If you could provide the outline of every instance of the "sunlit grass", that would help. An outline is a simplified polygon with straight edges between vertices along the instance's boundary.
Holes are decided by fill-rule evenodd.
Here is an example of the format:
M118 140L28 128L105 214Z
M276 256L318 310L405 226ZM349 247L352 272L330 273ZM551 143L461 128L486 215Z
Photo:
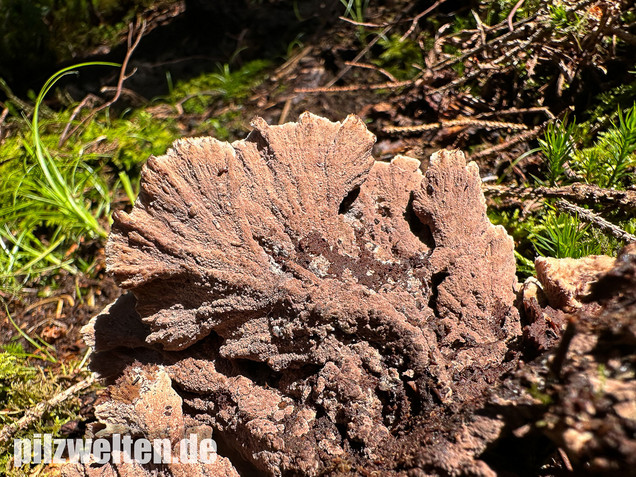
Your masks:
M106 182L95 169L78 157L68 160L51 153L42 138L40 116L44 99L60 78L74 73L77 68L92 66L119 66L113 63L90 62L63 69L51 76L42 88L35 101L31 119L24 131L14 138L12 151L21 153L20 158L10 157L2 170L4 176L0 186L0 288L14 292L24 281L57 268L63 268L72 273L78 269L63 257L64 246L85 239L104 239L107 235L107 218L110 211L110 192Z

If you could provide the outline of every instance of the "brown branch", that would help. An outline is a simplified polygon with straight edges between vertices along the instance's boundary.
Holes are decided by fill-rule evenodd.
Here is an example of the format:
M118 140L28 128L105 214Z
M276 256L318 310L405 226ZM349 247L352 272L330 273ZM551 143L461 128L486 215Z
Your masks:
M499 185L487 185L483 186L484 194L489 198L495 198L505 200L510 200L520 203L528 199L545 198L567 199L585 205L602 207L608 209L618 209L627 215L636 215L636 190L621 190L605 189L592 184L575 183L570 185L561 187L539 187L535 188L523 187L511 187Z
M422 125L408 126L389 126L384 128L383 131L390 134L393 133L409 133L426 131L458 126L463 127L476 127L482 129L507 129L520 130L527 129L527 126L523 124L511 123L507 122L482 120L470 118L460 119L444 121L436 123L431 123Z
M391 73L384 69L371 64L363 63L357 63L346 61L345 64L354 67L369 69L376 71L387 77L391 82L398 82L397 78L394 77Z
M519 8L522 6L525 1L526 0L517 0L519 1L515 4L507 17L507 21L509 28L510 32L514 31L514 27L513 22L514 17Z
M617 238L628 243L636 242L636 236L630 234L614 224L606 220L590 210L575 205L564 199L558 199L555 204L556 207L561 210L572 214L576 214L578 218L595 226Z
M490 111L478 114L474 118L481 118L486 117L507 115L518 114L533 113L540 112L544 112L549 119L555 119L554 114L546 107L530 107L526 108L510 108L505 110L499 111Z
M342 16L340 16L339 19L348 23L358 26L372 28L378 28L385 27L388 25L386 24L381 24L383 25L378 24L361 22L358 22L352 19Z
M481 45L486 45L487 41L486 33L484 25L476 11L472 10L471 11L471 12L476 22L477 27L479 31L481 41Z
M539 126L538 126L533 129L517 135L505 142L480 151L470 156L470 160L475 160L495 154L502 152L517 144L534 139L542 133L547 124L545 123Z
M5 106L0 116L0 140L2 140L4 136L5 131L4 130L3 125L9 112L9 108Z
M272 78L274 81L278 80L289 72L292 71L297 64L313 50L313 46L305 46L301 51L294 55L279 67L276 69Z
M382 83L380 84L364 85L362 84L333 87L325 86L327 87L307 88L301 88L293 90L296 93L307 93L330 92L343 92L358 91L364 89L369 89L373 90L382 89L393 89L414 84L415 80L410 80L406 81Z
M284 124L286 122L289 112L290 112L293 101L293 97L291 97L286 100L282 109L280 117L278 123L280 125Z
M496 209L515 207L521 207L529 200L536 200L544 197L539 191L540 188L522 187L513 187L502 185L498 185L482 184L482 190L488 201L488 207Z
M437 0L434 4L413 18L411 26L409 28L400 39L400 43L401 42L405 41L415 30L420 19L435 9L439 6L448 0Z
M574 472L574 469L567 455L564 450L560 447L557 449L565 468L569 472Z
M417 2L412 2L411 5L390 24L389 24L368 43L362 51L361 50L352 61L353 63L357 63L361 58L365 56L370 49L394 27L399 21L400 23L402 17L407 14L413 9ZM346 74L353 66L347 65L324 87L330 88Z
M135 28L132 22L129 26L129 30L127 42L127 51L120 70L120 73L114 96L111 100L94 110L87 116L74 128L65 137L64 133L60 139L59 146L63 145L65 141L87 122L89 121L97 114L101 111L109 107L119 99L122 91L124 81L136 72L134 70L130 75L126 76L126 71L130 58L142 39L146 26L146 21L143 20L139 32L133 43L133 36Z
M130 89L126 88L120 88L108 86L103 86L100 91L103 93L113 92L114 91L119 93L120 97L124 95L129 97L130 99L138 104L144 104L148 102L147 98L146 98L134 91Z

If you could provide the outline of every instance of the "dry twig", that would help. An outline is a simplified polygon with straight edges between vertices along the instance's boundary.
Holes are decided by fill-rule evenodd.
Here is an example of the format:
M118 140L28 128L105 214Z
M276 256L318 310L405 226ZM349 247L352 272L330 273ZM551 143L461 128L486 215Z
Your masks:
M130 89L126 88L120 88L108 86L103 86L100 91L103 93L114 92L121 94L119 96L125 95L129 97L131 101L139 105L147 104L148 100L140 94Z
M382 74L388 78L392 82L398 82L398 79L394 77L391 73L384 69L374 65L365 63L357 63L346 61L345 64L354 67L369 69L376 71Z
M360 59L364 57L369 50L384 36L391 30L394 25L395 24L391 24L387 26L367 44L367 45L352 61L352 63L357 63ZM330 88L346 74L353 66L347 65L326 85L326 88Z
M535 32L524 42L514 47L502 54L491 62L480 64L475 70L461 76L450 82L426 93L430 95L439 93L462 85L480 76L484 76L484 71L503 71L510 67L508 65L498 66L503 62L519 52L519 51L523 51L537 39L540 35L544 34L544 30L540 29Z
M272 79L276 81L283 77L291 71L293 71L297 64L304 58L313 50L313 46L305 46L301 51L294 55L284 63L276 69L272 78Z
M486 48L490 48L494 49L499 43L503 43L511 40L515 40L527 36L526 28L517 28L526 25L526 24L539 18L538 14L515 23L516 29L493 39L486 44L482 44L470 50L463 53L462 55L444 60L433 66L433 71L438 71L442 69L464 61L482 51ZM531 29L531 25L528 25L528 29Z
M481 118L486 117L508 115L519 114L532 113L543 112L550 119L554 119L556 118L552 112L546 107L530 107L528 108L510 108L506 110L498 111L489 111L482 113L476 115L475 118Z
M558 452L565 467L568 472L572 472L575 470L574 469L567 455L564 450L560 447L559 446L558 451Z
M442 4L448 0L437 0L435 3L425 10L417 15L413 18L411 26L409 28L400 39L400 42L402 42L411 35L416 28L419 21L422 18Z
M517 144L528 141L537 137L542 133L547 124L547 122L530 130L517 135L511 139L500 144L488 148L471 155L469 159L475 160L495 154L504 151Z
M293 102L293 98L291 97L286 100L282 109L281 114L279 118L278 124L281 125L285 123L287 119L289 113Z
M68 131L68 127L70 124L70 120L60 138L59 146L62 146L67 139L86 123L92 119L96 114L114 104L119 98L122 92L123 82L135 72L133 71L130 75L126 76L126 72L129 61L134 51L137 47L143 36L146 27L146 23L145 19L142 23L136 38L133 43L133 36L135 32L135 28L132 22L129 26L128 40L127 47L127 51L123 62L120 71L119 79L116 87L115 94L113 98L96 109L92 110L80 123L69 132Z
M486 33L486 29L484 25L476 11L472 10L471 11L471 12L475 20L480 34L481 44L484 45L487 43Z
M17 432L24 429L41 418L46 410L54 408L63 402L91 386L95 381L95 377L92 373L89 377L75 384L69 388L57 394L50 399L39 403L25 412L24 416L17 421L9 425L4 426L0 433L0 443L8 442Z
M385 27L388 25L386 24L379 24L364 22L359 22L349 18L340 15L339 19L348 23L358 26L370 28L378 28Z
M599 206L610 209L619 209L627 215L636 215L636 190L621 190L605 189L592 184L575 183L570 185L561 187L539 187L535 188L525 187L511 187L499 185L487 185L483 186L484 194L489 198L496 198L505 201L511 201L515 204L520 204L528 199L545 198L567 199L584 205Z
M369 89L373 90L382 89L394 89L414 84L414 80L406 80L408 81L391 82L378 84L366 85L361 84L342 86L335 87L331 86L312 88L301 88L293 90L296 93L311 93L328 92L328 93L357 91L364 89Z
M579 219L589 223L601 229L619 239L629 243L636 242L636 236L630 234L614 224L606 220L591 210L580 207L564 199L560 199L556 201L555 206L559 209L568 213L577 215Z
M482 120L471 118L464 119L457 119L421 125L409 126L389 126L383 129L385 133L411 133L453 127L476 127L482 129L503 129L522 130L527 129L527 125L507 122Z
M4 135L4 130L3 125L6 118L8 116L9 110L7 107L5 107L0 115L0 140L2 140Z
M352 63L356 63L367 54L370 50L381 38L385 37L390 30L399 22L400 22L402 17L407 14L413 9L417 2L412 2L410 6L390 24L389 24L368 43L352 61ZM353 66L347 65L326 85L326 88L330 88L346 74Z
M89 94L83 98L83 99L74 109L70 117L68 122L67 122L58 142L58 147L61 147L68 138L71 125L79 113L86 107L90 107L97 102L99 98L93 94Z
M507 18L507 22L509 27L510 32L514 31L513 20L515 15L518 10L523 4L526 0L518 0L518 2L514 5Z
M59 304L64 302L66 300L69 306L71 307L75 306L75 302L72 296L68 294L61 295L50 297L42 299L37 302L30 305L24 309L24 313L27 313L35 309L47 304L52 303L57 303L59 308Z

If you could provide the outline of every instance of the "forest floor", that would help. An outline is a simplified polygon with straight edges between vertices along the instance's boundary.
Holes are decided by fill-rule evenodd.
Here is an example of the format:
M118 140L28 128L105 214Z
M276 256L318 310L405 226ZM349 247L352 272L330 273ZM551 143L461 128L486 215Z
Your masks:
M0 186L1 296L0 415L5 446L0 454L0 464L10 466L9 438L49 431L64 437L82 437L101 391L86 369L87 348L79 332L89 319L122 293L106 272L105 247L111 212L132 207L142 165L149 155L161 155L178 137L208 135L231 141L245 137L252 117L260 116L272 125L296 120L304 110L336 121L356 113L378 138L372 155L383 162L400 153L421 159L424 170L431 153L443 148L458 148L479 165L492 223L503 224L515 241L519 281L535 274L535 256L574 257L601 254L613 255L636 238L636 186L633 179L636 162L636 7L629 1L498 2L412 1L328 1L202 2L194 1L162 1L117 28L109 44L74 52L73 58L42 68L39 73L15 71L14 80L3 83L0 98ZM574 385L559 383L532 391L545 407L528 411L533 430L489 450L488 463L505 475L574 475L600 455L570 463L561 443L535 425L549 414L561 418L576 412L562 404ZM535 345L509 380L508 389L527 387L528 374L544 372L532 367L551 351ZM115 62L124 66L84 66L77 75L65 76L41 99L28 90L38 90L56 70L82 62ZM43 170L51 159L69 189L59 206L42 189L56 190ZM633 352L624 351L606 378L633 380ZM515 456L529 442L537 452L520 470L512 458L498 466L492 462L508 452ZM77 383L86 384L62 403L27 413ZM57 473L53 467L36 466L11 473ZM63 212L78 202L93 219ZM605 457L611 464L591 466L610 475L615 455ZM590 363L570 362L569 374L575 374ZM613 449L608 437L601 447L622 457L626 451ZM619 441L635 431L631 428L612 434ZM628 322L614 335L627 336Z

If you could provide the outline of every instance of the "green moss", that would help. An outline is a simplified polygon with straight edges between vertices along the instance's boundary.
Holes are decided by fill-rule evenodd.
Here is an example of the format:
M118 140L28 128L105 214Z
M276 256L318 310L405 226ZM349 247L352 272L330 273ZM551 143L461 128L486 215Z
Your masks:
M198 124L195 130L195 135L208 135L222 141L231 141L236 139L237 137L244 136L249 129L249 125L240 110L227 111L216 117L205 120Z
M551 396L547 393L539 388L539 387L536 383L532 383L528 391L531 396L535 399L539 400L543 405L547 406L552 404L553 400Z
M121 118L111 119L107 116L99 117L88 123L78 139L69 145L71 155L82 155L84 161L97 164L107 164L116 171L123 171L137 177L141 166L150 155L159 155L164 154L173 141L180 137L181 133L176 121L172 118L158 117L148 110L133 110Z
M260 84L265 78L267 69L272 63L267 60L255 60L247 63L239 69L232 71L228 64L219 65L217 73L205 73L191 80L177 82L168 98L168 102L179 103L187 114L202 114L215 101L223 100L225 102L235 103L245 101L252 93L254 88Z
M73 380L82 379L83 373L77 374L77 370L73 371L69 368L53 371L44 369L18 343L11 343L4 346L0 353L0 426L11 425L24 416L26 411L40 403L47 401L60 392L70 386L69 380L70 376L63 371L71 371ZM65 401L58 406L45 412L42 417L26 428L17 432L12 438L30 438L36 433L49 433L56 437L61 437L61 431L63 424L80 417L80 401L76 398L72 398ZM35 470L27 465L20 469L13 469L13 440L0 446L0 473L11 476L28 475Z
M384 37L377 42L383 50L380 54L378 59L373 62L375 65L385 69L400 80L405 80L413 77L421 71L412 65L423 65L422 50L416 42L409 39L402 40L400 34L393 34L388 37Z

